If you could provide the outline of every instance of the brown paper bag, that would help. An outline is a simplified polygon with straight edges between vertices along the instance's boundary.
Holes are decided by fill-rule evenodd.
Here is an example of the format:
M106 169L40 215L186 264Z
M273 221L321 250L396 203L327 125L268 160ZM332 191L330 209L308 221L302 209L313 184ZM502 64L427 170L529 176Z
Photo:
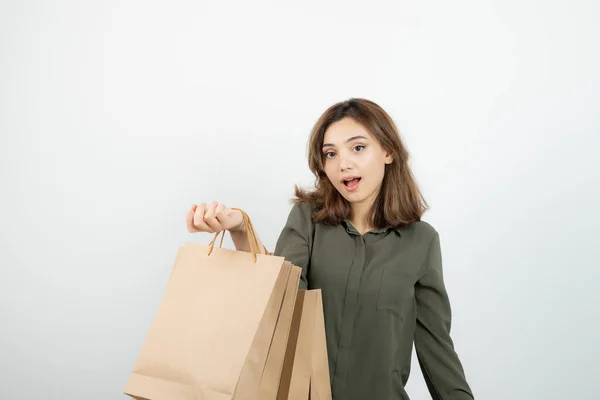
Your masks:
M295 300L299 282L301 269L285 262L285 267L290 269L286 285L283 289L284 293L280 295L283 299L278 309L273 308L269 310L270 314L263 317L276 324L263 324L255 337L248 359L253 361L245 364L236 388L235 400L243 400L264 399L258 394L262 383L262 389L276 390L275 382L263 382L266 368L268 374L281 374L282 365L275 364L278 354L277 344L273 349L273 341L281 341L284 332L290 330L292 308ZM290 321L285 321L286 316ZM277 298L281 297L278 293Z
M312 365L312 350L314 334L314 327L316 312L317 295L316 291L307 290L304 294L304 298L297 342L295 352L288 397L289 400L307 400L309 395L310 380Z
M314 333L312 351L312 362L310 388L310 400L331 400L332 398L328 358L324 318L322 296L321 291L317 291L317 301L315 313Z
M323 312L321 293L321 289L299 290L292 323L291 332L288 342L282 375L280 388L277 400L306 400L310 398L317 400L331 400L331 394Z
M287 345L291 330L293 313L296 302L301 271L300 267L293 267L288 282L284 299L277 323L272 342L269 351L260 383L258 394L259 400L276 400L281 378Z
M256 394L283 301L292 266L281 257L234 251L213 247L216 236L209 246L188 244L180 249L160 306L143 345L124 392L131 397L152 400L224 400L257 398Z
M306 295L306 290L298 290L293 313L289 337L286 348L284 361L277 396L277 400L285 400L294 398L290 396L290 389L292 385L292 377L294 369L300 367L301 370L309 368L306 363L299 363L296 359L296 350L297 350L301 324L304 311L304 303Z

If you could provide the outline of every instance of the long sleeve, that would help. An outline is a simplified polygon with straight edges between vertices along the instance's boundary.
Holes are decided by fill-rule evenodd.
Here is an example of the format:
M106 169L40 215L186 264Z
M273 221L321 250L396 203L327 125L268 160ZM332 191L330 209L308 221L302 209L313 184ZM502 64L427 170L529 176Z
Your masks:
M436 231L429 249L426 270L415 286L415 293L417 308L417 320L415 334L415 347L419 363L429 391L433 400L469 400L474 399L471 389L467 383L462 365L454 349L454 345L450 336L451 322L451 309L449 299L443 279L442 260L439 235Z
M277 241L274 255L283 257L294 265L302 268L299 288L304 289L308 289L308 282L307 278L312 244L312 234L313 226L311 218L312 214L311 207L307 204L295 204L291 210L286 223Z

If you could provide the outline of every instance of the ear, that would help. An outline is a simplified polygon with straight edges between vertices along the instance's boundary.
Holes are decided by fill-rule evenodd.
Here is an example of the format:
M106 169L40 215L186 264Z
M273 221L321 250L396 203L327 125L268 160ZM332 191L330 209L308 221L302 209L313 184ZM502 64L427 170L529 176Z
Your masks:
M386 150L385 153L385 163L387 164L391 164L393 161L393 156L392 152Z

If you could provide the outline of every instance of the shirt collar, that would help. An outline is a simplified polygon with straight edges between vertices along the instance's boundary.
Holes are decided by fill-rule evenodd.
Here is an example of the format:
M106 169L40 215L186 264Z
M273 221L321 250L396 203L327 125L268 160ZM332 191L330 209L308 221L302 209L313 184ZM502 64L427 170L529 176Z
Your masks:
M389 231L389 230L393 230L401 236L404 234L401 232L401 228L393 228L389 226L386 227L377 229L376 229L369 232L367 233L376 233L374 234L385 233ZM346 219L343 222L346 231L351 234L360 235L358 231L353 225L350 220Z

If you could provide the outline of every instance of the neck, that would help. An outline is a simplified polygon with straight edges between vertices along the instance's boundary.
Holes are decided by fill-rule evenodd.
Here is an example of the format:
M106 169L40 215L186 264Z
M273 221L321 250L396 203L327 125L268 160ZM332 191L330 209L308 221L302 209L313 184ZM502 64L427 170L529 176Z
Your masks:
M355 228L362 234L366 233L372 229L371 222L369 218L369 213L371 206L371 204L367 202L363 203L352 203L352 217L351 221Z

